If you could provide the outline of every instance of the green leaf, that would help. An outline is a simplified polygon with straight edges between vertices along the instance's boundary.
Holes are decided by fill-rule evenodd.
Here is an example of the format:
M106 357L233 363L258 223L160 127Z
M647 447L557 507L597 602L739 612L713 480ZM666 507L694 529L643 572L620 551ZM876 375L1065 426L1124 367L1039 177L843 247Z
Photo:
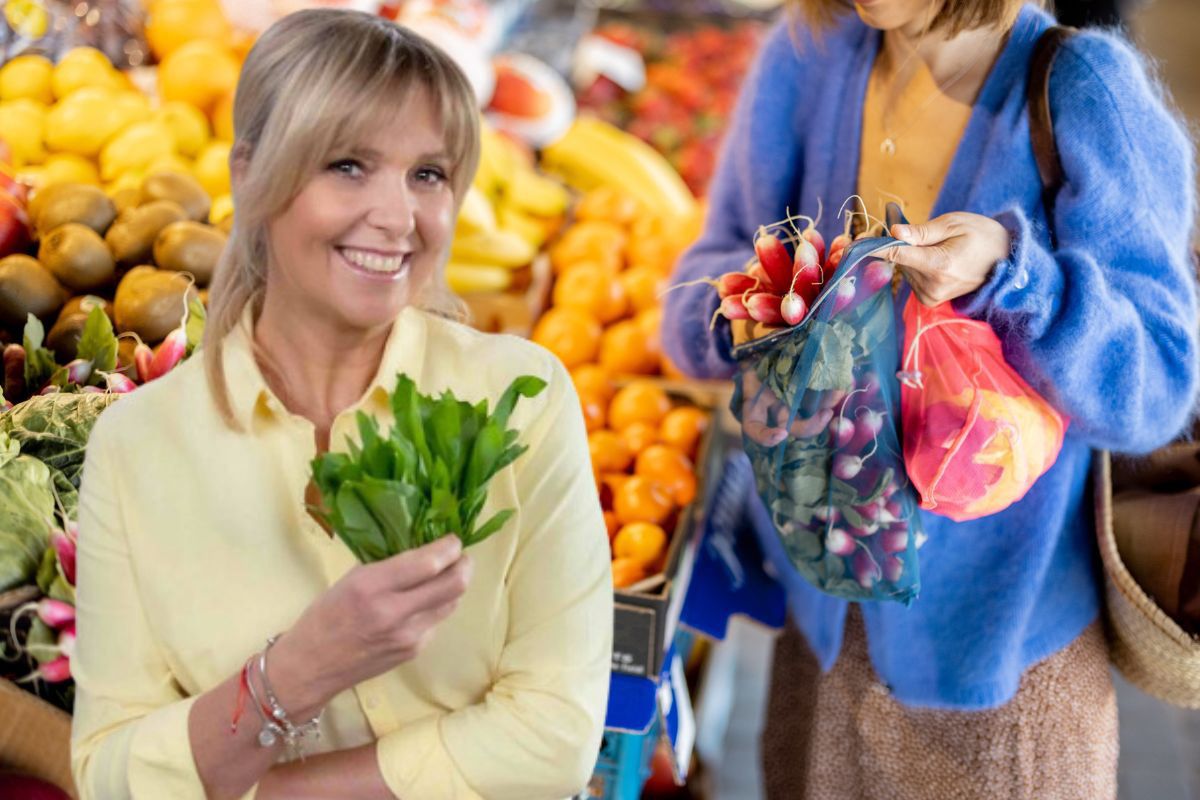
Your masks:
M784 543L789 555L793 560L812 561L820 557L824 551L819 535L811 530L801 529L789 536L784 537Z
M335 505L339 522L336 531L352 550L367 555L366 561L381 560L389 555L385 534L360 495L361 484L346 483L341 486L336 496Z
M95 305L89 313L80 338L77 350L77 358L93 362L93 370L103 372L112 372L117 365L118 342L111 321L101 305Z
M188 304L188 315L185 330L187 343L186 348L186 353L189 357L202 343L206 324L206 309L197 297L192 297Z
M814 320L810 328L809 340L810 345L815 342L816 351L813 356L806 388L813 391L823 391L834 390L849 391L853 389L854 383L853 373L854 361L852 349L855 335L854 329L845 322L835 319L828 322Z
M23 336L23 345L26 352L25 381L29 391L36 394L53 376L57 368L53 353L43 347L45 332L42 323L32 314L28 314Z
M485 524L470 534L468 540L463 543L467 546L479 543L500 530L504 525L515 513L515 509L505 509L492 516Z
M491 418L492 421L502 427L506 426L509 418L519 397L531 398L537 396L547 385L545 381L533 376L523 376L514 380L506 390L497 404L496 409Z

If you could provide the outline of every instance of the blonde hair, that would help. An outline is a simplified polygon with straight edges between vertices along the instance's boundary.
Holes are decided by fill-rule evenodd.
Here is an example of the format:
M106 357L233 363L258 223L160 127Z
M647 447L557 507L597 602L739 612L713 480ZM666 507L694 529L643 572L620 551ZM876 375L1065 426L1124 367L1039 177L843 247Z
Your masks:
M346 146L366 138L384 109L396 110L417 91L429 99L444 132L446 149L451 159L450 182L458 209L472 180L479 161L479 111L473 90L464 74L446 53L415 33L379 17L354 11L319 9L292 13L271 26L256 42L243 65L234 102L235 140L230 159L236 178L233 189L236 211L231 232L214 277L202 352L206 376L220 414L232 428L237 428L224 369L223 341L239 323L247 307L261 308L269 258L268 223L288 207L309 180ZM422 308L449 318L465 319L465 305L447 288L441 268L416 303Z
M930 32L939 31L951 36L976 28L991 27L1007 30L1014 24L1025 0L943 0L928 28ZM853 3L848 0L786 0L789 9L799 15L812 29L819 31L831 27L842 14L853 11Z

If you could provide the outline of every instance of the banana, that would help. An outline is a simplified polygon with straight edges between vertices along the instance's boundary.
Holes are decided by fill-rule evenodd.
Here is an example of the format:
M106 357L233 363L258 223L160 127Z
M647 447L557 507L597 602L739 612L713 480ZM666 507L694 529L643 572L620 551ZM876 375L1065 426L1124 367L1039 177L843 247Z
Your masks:
M513 157L512 151L499 133L484 122L480 132L481 142L479 167L472 183L494 201L502 194L518 166Z
M499 229L494 232L455 236L451 249L451 260L458 261L499 265L511 268L516 268L529 264L536 255L537 249L519 235L504 229Z
M491 233L497 231L497 218L492 203L482 190L473 185L468 190L464 198L459 214L456 227L456 234L467 235L478 233Z
M580 116L561 139L542 150L542 165L544 169L563 178L569 184L583 191L589 191L602 185L613 185L627 192L661 214L686 220L694 213L696 201L682 179L665 158L640 139L598 119Z
M500 292L510 287L513 280L513 273L509 268L497 265L454 261L448 262L445 271L447 282L452 290L459 295L478 293Z
M527 214L515 205L505 201L498 207L497 214L499 225L504 229L512 232L520 236L536 250L540 250L545 243L550 233L550 227L547 221L538 219L531 215Z
M567 190L559 182L538 174L531 169L518 169L505 190L505 198L517 208L534 216L547 217L555 217L564 213L569 205L571 197Z

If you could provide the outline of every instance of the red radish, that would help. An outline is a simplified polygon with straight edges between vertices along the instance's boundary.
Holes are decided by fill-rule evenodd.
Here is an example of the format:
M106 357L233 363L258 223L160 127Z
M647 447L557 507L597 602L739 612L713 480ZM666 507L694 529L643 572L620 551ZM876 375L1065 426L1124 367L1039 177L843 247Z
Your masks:
M792 283L792 291L800 294L808 305L812 304L820 292L821 287L824 283L824 274L818 264L808 264L802 266L798 266L793 276Z
M820 261L818 253L815 247L806 238L802 238L796 243L792 267L789 273L789 279L797 272L805 267L814 266L820 267Z
M874 503L867 503L869 504L854 507L854 509L867 523L878 523L880 520L882 509L880 506Z
M74 657L75 653L76 635L76 627L74 621L63 628L59 633L57 641L60 653L69 659Z
M751 319L744 303L743 297L739 295L731 295L723 298L710 323L710 330L715 326L718 316L723 316L730 320L746 320Z
M853 561L853 569L856 579L864 589L871 589L882 576L880 568L867 550L861 548L856 554Z
M58 683L71 678L69 659L65 656L60 656L54 660L41 665L36 671L25 677L18 680L17 683L25 683L37 680L43 680L49 683Z
M825 539L826 549L839 556L849 556L853 554L857 548L856 540L849 535L846 531L840 528L831 528L827 533Z
M76 544L68 535L59 529L54 529L51 534L50 541L55 550L65 578L70 585L75 586L76 552Z
M150 379L150 368L154 355L154 351L147 345L139 341L134 350L134 360L138 383L147 383Z
M825 270L827 274L833 274L838 267L845 251L845 247L832 252L829 257L826 263Z
M883 567L883 575L885 579L893 583L899 581L903 574L904 564L902 560L896 555L892 555L885 559Z
M836 507L825 505L816 508L813 513L813 516L820 521L832 524L838 522L841 517L840 511Z
M894 495L898 488L895 483L890 483L885 489L885 497L888 497L885 503L884 508L885 512L898 520L903 519L904 513L902 503L897 499L891 498L890 495Z
M834 457L833 474L838 478L842 480L847 481L854 479L862 470L864 463L864 459L857 456L842 453Z
M842 448L848 443L854 434L855 430L855 424L851 419L840 416L831 420L829 430L835 447Z
M885 414L866 407L859 407L857 417L855 435L847 446L848 452L858 452L870 443L874 443L882 430Z
M25 379L26 352L21 344L10 344L3 348L3 373L1 377L0 388L6 396L6 400L14 402L24 399L27 389Z
M759 288L760 280L745 273L737 272L727 272L720 276L715 283L719 296L723 299L732 295L741 295L749 291L753 291Z
M187 338L185 329L181 327L170 332L157 349L149 367L148 380L152 381L164 375L173 369L183 358L186 352Z
M783 320L788 324L793 326L799 324L804 318L807 313L808 305L805 298L793 291L786 294L782 299L780 309Z
M768 426L763 422L756 420L750 420L743 423L743 430L751 439L761 445L768 447L775 447L787 439L788 431L782 428Z
M853 536L860 539L872 536L879 531L880 527L877 523L869 522L862 527L854 526L847 527L848 532Z
M889 262L877 260L872 260L865 270L863 279L865 296L871 296L885 287L890 286L893 278L894 266Z
M843 279L839 282L835 291L833 311L831 312L835 315L840 313L852 304L855 298L856 290L855 286L856 280L856 276L850 276Z
M132 391L137 388L137 384L129 378L120 372L105 373L105 379L108 391L114 393L127 393Z
M760 227L754 243L755 250L760 263L769 277L772 284L778 287L789 285L792 273L792 260L789 256L786 247L774 233L768 233L765 227Z
M39 395L49 395L53 394L60 393L60 388L51 384L44 387L39 393Z
M52 628L57 629L75 621L76 612L74 607L68 603L50 598L44 598L36 604L38 617L47 625Z
M907 526L893 526L886 530L881 537L881 547L885 553L893 554L906 551L908 546L908 533Z
M758 282L755 288L756 291L761 290L781 294L786 290L789 284L787 280L777 285L768 274L761 264L756 259L751 265L747 267L745 274Z
M93 362L82 359L76 359L65 366L67 382L82 386L86 384L91 375L93 367Z
M831 261L835 254L840 254L846 247L852 243L852 239L847 232L837 235L829 244L828 253L829 258Z
M813 226L804 231L803 236L813 247L817 254L817 260L818 264L823 264L825 259L826 245L823 237L819 231Z
M746 309L753 320L766 324L781 324L784 320L781 310L781 304L782 298L778 295L767 292L755 292L747 295L744 299Z

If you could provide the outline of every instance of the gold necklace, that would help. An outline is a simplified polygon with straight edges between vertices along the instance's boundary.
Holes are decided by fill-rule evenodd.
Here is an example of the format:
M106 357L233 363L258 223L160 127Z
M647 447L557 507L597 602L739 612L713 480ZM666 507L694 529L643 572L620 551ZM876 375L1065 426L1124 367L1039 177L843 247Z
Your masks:
M888 109L893 103L885 103L880 122L884 133L884 138L880 144L880 151L884 156L892 157L897 153L896 141L903 134L907 132L920 117L920 113L941 94L947 91L963 78L979 63L979 59L975 59L967 64L964 68L943 85L939 85L935 79L931 77L935 85L934 89L914 111L908 123L897 133L890 133L887 122ZM900 74L917 51L914 47L896 72ZM894 90L889 91L889 96L897 94Z

